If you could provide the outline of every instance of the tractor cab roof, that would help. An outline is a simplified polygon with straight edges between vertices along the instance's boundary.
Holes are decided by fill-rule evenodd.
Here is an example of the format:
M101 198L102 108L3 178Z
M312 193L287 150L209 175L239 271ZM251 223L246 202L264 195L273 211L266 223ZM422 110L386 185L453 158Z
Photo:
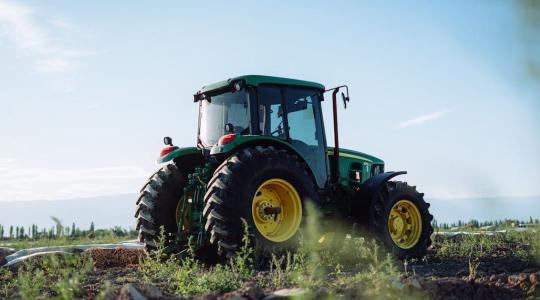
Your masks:
M320 90L324 90L325 89L324 85L317 83L308 81L292 79L288 78L278 77L259 75L243 75L218 82L204 86L197 93L198 95L212 91L223 89L230 86L236 82L240 81L245 84L253 86L257 86L261 84L267 84L284 85L306 87L312 88Z

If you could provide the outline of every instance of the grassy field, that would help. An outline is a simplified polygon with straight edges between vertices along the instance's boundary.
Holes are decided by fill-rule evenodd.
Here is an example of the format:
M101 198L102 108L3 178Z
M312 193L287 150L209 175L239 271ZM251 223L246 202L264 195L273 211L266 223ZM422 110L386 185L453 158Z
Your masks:
M152 258L133 250L98 250L79 255L58 254L31 259L16 268L0 268L0 298L15 299L34 299L45 298L68 299L82 298L91 299L112 299L120 295L127 295L134 289L142 294L160 297L177 296L207 297L214 294L223 297L239 296L250 299L258 299L280 289L299 288L300 298L313 299L413 299L426 298L443 299L455 297L466 299L479 299L540 297L538 285L540 255L539 251L540 237L538 231L531 229L522 231L510 230L495 235L479 234L463 234L451 237L440 234L433 236L433 244L423 260L399 261L385 251L377 241L358 237L346 238L340 249L316 250L317 244L310 241L317 232L305 233L300 247L296 252L265 259L257 257L246 240L241 252L234 258L225 263L211 266L201 263L188 253L181 258L163 256L159 248ZM116 241L112 237L99 240L86 238L78 239L60 239L52 241L16 242L9 245L18 248L51 245L79 244Z

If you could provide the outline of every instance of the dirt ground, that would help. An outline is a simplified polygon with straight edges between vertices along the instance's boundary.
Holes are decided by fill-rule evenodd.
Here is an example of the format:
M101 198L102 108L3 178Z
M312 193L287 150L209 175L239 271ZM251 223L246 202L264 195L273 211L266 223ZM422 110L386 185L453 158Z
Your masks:
M508 260L504 254L508 251L514 251L520 245L510 245L501 247L500 256L494 256L488 260L484 260L480 263L475 277L469 277L468 260L442 259L437 257L437 248L430 249L426 262L408 265L408 276L404 276L400 281L404 284L394 288L402 289L405 294L412 289L421 289L433 299L518 299L525 298L540 299L540 290L539 286L540 270L538 265L516 260ZM95 264L95 270L84 283L85 298L92 299L97 295L103 282L109 281L116 291L107 295L107 299L135 299L132 295L133 289L151 299L180 299L166 294L161 291L159 284L152 286L143 283L137 272L139 258L144 254L137 250L102 250L94 249L87 254L93 257ZM210 299L225 299L234 298L261 299L272 292L263 290L255 284L251 283L238 290L222 295L213 295L202 297ZM345 289L343 295L348 298L354 298L355 294L348 294ZM263 271L256 276L265 276Z
M434 243L423 260L399 266L402 275L389 285L393 295L401 295L405 298L420 298L445 299L540 299L540 267L537 261L514 254L520 251L529 250L530 245L515 243L501 243L489 256L485 256L478 262L474 277L470 275L470 258L444 255L439 243ZM185 298L166 294L167 279L158 279L151 285L144 283L138 264L145 255L141 250L118 249L91 249L81 254L91 257L94 265L90 274L84 278L83 289L83 299L95 299L102 291L105 283L110 284L111 290L105 295L105 299L283 299L302 292L294 289L285 290L283 294L274 295L275 291L262 289L255 282L265 282L270 279L267 271L261 271L255 274L253 282L246 283L242 288L228 293ZM347 299L366 298L365 294L357 294L361 287L344 285L339 288L338 294ZM354 275L355 268L343 271ZM317 298L326 299L324 291ZM328 278L329 282L335 278Z
M530 245L517 244L502 244L498 246L494 254L488 257L483 257L479 264L474 277L469 276L469 260L463 258L459 259L451 258L440 259L437 246L430 248L425 263L412 264L408 267L413 278L417 279L423 289L434 299L508 299L529 298L540 299L540 290L538 281L540 277L540 269L537 263L526 260L521 260L510 254Z

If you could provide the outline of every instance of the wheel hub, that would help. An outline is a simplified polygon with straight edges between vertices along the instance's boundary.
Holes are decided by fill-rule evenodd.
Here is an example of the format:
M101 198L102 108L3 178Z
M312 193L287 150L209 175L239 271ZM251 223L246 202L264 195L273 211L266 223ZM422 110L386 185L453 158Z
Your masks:
M259 186L253 198L252 205L252 214L255 225L260 234L266 238L274 242L282 242L287 240L295 234L300 224L302 216L302 209L300 197L295 188L288 182L282 179L269 179Z
M259 204L258 209L258 216L261 220L268 221L272 220L272 219L276 220L278 215L282 208L278 207L274 207L270 201L263 201Z
M393 206L390 211L388 221L388 228L391 238L396 245L403 249L408 249L414 247L419 240L422 230L422 220L420 212L415 204L408 200L398 200Z

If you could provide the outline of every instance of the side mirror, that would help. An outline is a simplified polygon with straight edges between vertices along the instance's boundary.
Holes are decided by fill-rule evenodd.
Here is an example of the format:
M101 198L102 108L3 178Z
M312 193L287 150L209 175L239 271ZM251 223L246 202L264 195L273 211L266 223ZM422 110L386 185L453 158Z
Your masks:
M163 141L165 145L168 145L173 146L172 142L172 138L167 136L165 137L164 137Z
M349 98L348 96L344 96L346 95L342 92L341 91L342 101L343 99L343 103L345 110L347 107L347 102L349 102Z
M227 123L227 125L226 123L224 127L225 131L225 132L230 133L234 133L234 128L233 124L229 123Z

